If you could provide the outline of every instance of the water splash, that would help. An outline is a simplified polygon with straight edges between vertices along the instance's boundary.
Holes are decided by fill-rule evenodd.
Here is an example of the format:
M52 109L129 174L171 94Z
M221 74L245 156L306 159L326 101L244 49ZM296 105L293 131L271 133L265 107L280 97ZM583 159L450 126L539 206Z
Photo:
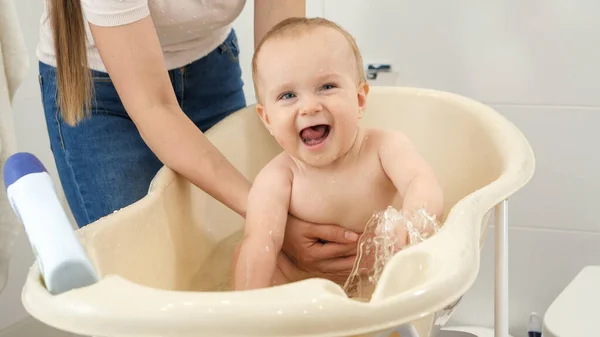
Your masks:
M384 211L375 213L366 224L364 232L359 240L357 257L353 268L343 288L347 295L351 298L362 301L368 301L388 261L399 251L409 246L421 243L439 231L441 226L434 216L427 213L425 209L416 209L411 217L404 211L399 211L390 206Z

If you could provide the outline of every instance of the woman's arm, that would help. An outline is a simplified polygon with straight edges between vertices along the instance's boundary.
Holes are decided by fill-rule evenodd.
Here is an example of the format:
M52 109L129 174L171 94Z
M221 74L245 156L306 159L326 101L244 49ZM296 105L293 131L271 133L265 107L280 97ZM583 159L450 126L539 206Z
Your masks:
M262 38L273 26L287 18L292 17L304 17L306 12L306 0L254 0L254 46L256 47Z
M182 111L179 106L166 69L160 44L151 18L147 17L133 23L115 27L103 27L90 24L90 28L99 53L105 66L128 113L138 129L145 142L163 163L242 216L245 216L246 204L250 183L220 152Z

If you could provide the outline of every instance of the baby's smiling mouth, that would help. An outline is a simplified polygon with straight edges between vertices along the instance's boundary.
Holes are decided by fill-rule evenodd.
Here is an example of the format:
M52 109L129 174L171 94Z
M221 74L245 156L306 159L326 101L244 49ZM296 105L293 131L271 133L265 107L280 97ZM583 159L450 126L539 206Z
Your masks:
M326 140L331 130L331 126L326 124L319 124L304 128L300 131L299 135L303 143L308 146L314 146L319 144Z

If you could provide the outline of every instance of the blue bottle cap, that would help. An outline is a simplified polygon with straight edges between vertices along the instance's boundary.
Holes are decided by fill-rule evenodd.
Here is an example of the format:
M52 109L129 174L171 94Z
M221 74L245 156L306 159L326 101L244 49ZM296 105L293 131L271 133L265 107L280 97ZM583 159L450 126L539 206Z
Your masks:
M7 159L4 165L3 169L4 183L6 189L22 177L29 174L47 172L44 166L38 158L30 153L24 152L20 152L14 154Z

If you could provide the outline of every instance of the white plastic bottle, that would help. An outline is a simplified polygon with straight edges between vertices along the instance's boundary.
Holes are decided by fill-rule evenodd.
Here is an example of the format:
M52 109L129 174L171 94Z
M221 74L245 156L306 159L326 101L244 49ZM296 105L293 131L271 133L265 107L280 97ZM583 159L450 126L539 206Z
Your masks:
M87 286L97 282L99 278L90 260L78 239L65 211L60 203L50 176L41 162L33 155L29 153L16 153L7 159L3 168L4 179L7 195L13 209L21 221L31 244L37 264L47 289L51 294L59 294L72 289Z

